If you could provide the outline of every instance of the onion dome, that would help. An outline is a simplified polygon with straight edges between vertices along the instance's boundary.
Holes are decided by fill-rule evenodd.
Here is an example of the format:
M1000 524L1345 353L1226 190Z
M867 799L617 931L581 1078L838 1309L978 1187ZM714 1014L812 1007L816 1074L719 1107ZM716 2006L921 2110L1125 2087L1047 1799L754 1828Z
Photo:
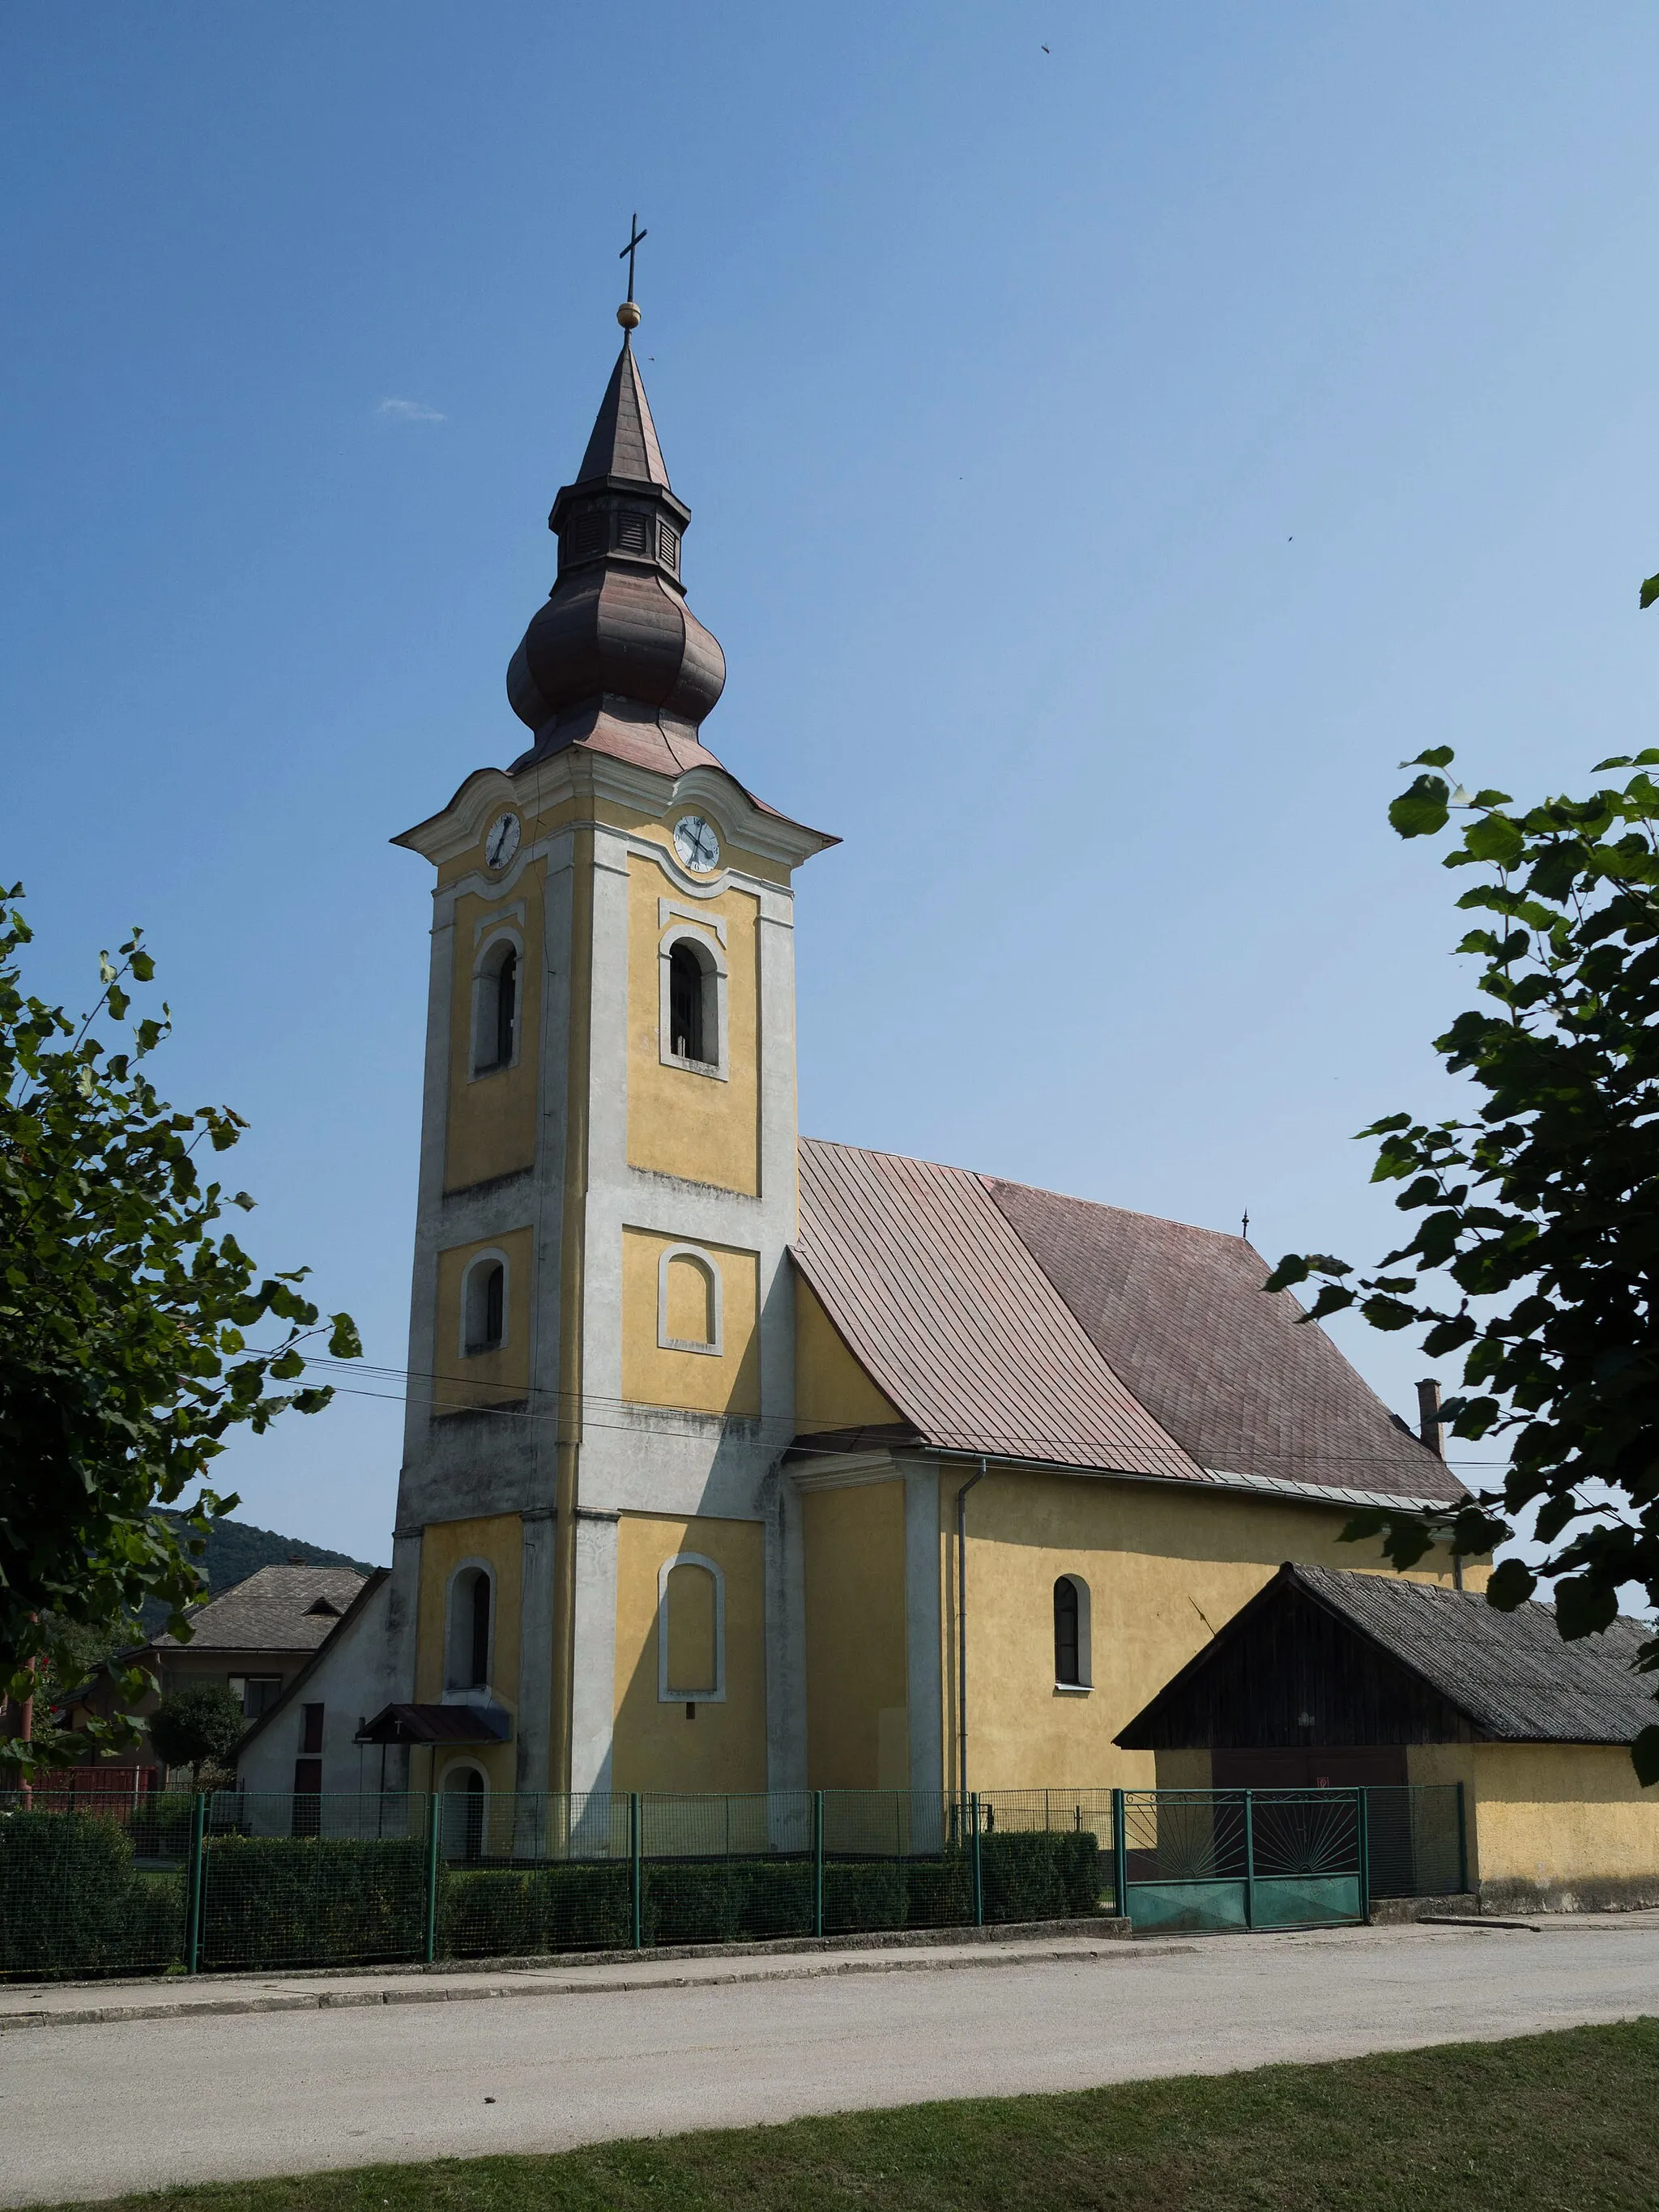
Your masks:
M726 669L722 648L686 606L681 569L683 540L691 514L672 490L631 339L639 312L631 301L620 311L624 339L575 481L559 489L548 523L558 538L558 575L547 602L532 618L507 670L507 694L514 712L535 734L534 757L585 741L620 751L621 744L606 744L600 725L631 732L627 749L636 758L667 743L671 769L704 755L695 733L724 689Z

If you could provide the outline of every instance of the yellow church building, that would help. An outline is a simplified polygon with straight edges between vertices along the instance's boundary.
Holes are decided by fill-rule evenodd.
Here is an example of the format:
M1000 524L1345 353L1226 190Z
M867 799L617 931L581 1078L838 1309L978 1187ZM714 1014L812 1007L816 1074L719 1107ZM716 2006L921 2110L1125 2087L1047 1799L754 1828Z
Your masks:
M479 768L443 809L398 839L435 872L405 1451L381 1637L393 1759L413 1787L491 1790L996 1790L1038 1784L1152 1785L1154 1754L1115 1747L1114 1735L1285 1563L1382 1566L1338 1539L1356 1506L1387 1501L1443 1510L1462 1494L1437 1450L1389 1413L1287 1295L1263 1296L1264 1262L1243 1239L1069 1199L963 1170L799 1137L796 1109L793 880L834 838L781 814L738 781L703 740L726 677L722 650L687 606L682 562L690 512L672 489L631 341L631 303L621 350L576 477L555 499L557 579L511 660L507 695L532 740L507 769ZM1420 1578L1450 1585L1454 1562L1439 1552Z

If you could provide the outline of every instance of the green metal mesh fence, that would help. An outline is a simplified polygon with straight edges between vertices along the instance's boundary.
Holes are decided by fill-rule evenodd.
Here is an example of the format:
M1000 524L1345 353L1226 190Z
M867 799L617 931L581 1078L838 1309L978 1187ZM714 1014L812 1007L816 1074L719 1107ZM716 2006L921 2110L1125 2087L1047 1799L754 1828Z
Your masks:
M1127 1909L1137 1926L1257 1926L1362 1915L1367 1896L1443 1894L1462 1886L1462 1809L1456 1785L1438 1789L1316 1792L1020 1790L972 1797L897 1791L776 1792L722 1796L602 1793L148 1796L72 1806L61 1790L0 1796L0 1976L20 1979L521 1956L1080 1917Z

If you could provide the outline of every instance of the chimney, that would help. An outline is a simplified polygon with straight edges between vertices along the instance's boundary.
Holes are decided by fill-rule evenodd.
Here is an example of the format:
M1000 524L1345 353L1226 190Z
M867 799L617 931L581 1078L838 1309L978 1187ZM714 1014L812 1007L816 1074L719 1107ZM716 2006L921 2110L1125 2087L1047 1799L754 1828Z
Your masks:
M1437 1456L1443 1458L1443 1431L1440 1418L1441 1390L1437 1378L1430 1377L1419 1382L1417 1386L1419 1406L1419 1433L1421 1443Z

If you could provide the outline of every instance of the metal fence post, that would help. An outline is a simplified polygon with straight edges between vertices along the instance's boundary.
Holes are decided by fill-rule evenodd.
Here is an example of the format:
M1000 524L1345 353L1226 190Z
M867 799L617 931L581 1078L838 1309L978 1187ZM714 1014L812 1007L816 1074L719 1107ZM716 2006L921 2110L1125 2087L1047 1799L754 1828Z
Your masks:
M1244 1907L1246 1928L1254 1928L1255 1920L1255 1875L1254 1856L1253 1792L1247 1789L1243 1793L1243 1828L1245 1855Z
M1360 1918L1368 1923L1370 1919L1370 1881L1369 1861L1369 1820L1368 1790L1363 1786L1357 1790L1357 1835Z
M436 1954L441 1832L439 1797L436 1792L429 1790L427 1799L428 1821L427 1856L423 1957L426 1963L434 1963Z
M813 1792L812 1824L814 1872L814 1936L821 1938L824 1932L824 1846L823 1792L820 1790Z
M973 1793L970 1802L973 1897L974 1900L974 1925L984 1925L984 1909L980 1807L978 1793Z
M1468 1879L1465 1793L1464 1782L1460 1778L1456 1783L1457 1844L1460 1895L1468 1893Z
M1114 1908L1115 1917L1128 1917L1126 1795L1121 1787L1112 1790L1111 1826L1114 1871Z
M199 1791L193 1796L186 1867L185 1890L185 1972L195 1975L199 1970L203 1942L203 1911L204 1899L204 1872L206 1810L206 1797Z
M630 1893L632 1945L637 1950L642 1948L642 1879L641 1798L638 1790L629 1795Z

